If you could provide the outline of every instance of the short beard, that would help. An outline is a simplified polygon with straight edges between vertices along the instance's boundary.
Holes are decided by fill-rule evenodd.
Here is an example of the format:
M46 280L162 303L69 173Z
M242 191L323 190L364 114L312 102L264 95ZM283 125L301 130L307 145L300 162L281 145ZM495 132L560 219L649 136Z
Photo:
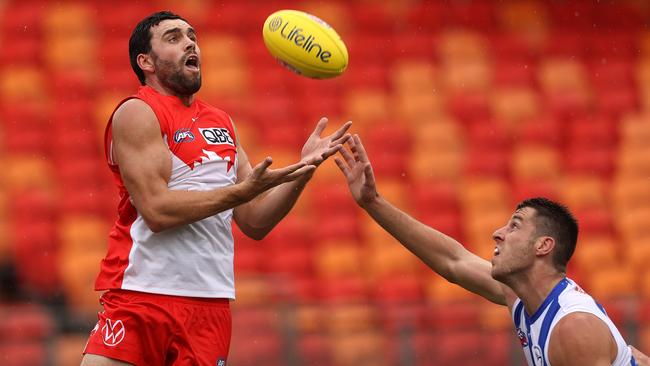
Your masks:
M201 84L201 78L200 71L195 78L184 76L182 68L170 61L161 60L154 54L153 56L156 69L159 75L159 81L167 88L173 92L176 96L189 96L194 94L200 90Z

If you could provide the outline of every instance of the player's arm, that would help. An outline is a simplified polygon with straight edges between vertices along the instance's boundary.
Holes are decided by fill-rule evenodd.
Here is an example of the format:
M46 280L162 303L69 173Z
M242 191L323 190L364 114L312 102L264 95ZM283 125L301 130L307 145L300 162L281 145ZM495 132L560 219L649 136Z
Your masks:
M629 346L631 350L632 354L635 359L638 366L650 366L650 358L634 347L633 346Z
M593 314L582 312L576 312L567 315L560 320L554 328L550 336L548 354L550 363L555 366L610 366L617 356L617 347L611 332L604 322Z
M169 190L168 183L171 173L171 164L170 153L161 135L161 131L155 114L146 103L138 99L131 99L120 106L113 116L112 128L113 140L113 156L119 167L122 178L136 208L152 231L157 232L178 226L191 223L235 207L249 201L261 193L279 184L296 179L313 171L314 167L301 162L285 168L273 170L267 168L272 163L268 159L252 169L248 177L233 185L209 191L197 191Z
M234 214L234 219L244 234L254 239L259 240L266 236L286 215L295 204L305 186L313 174L312 170L298 179L275 187L265 192L249 202L236 208ZM326 159L337 152L350 137L346 132L352 123L347 122L332 134L325 137L320 137L327 125L327 119L323 118L319 122L303 147L301 154L301 162L314 166L318 166ZM245 179L251 172L251 165L238 137L238 179Z
M432 269L449 281L458 285L495 303L503 305L512 305L516 296L503 285L491 277L491 264L487 261L466 250L462 245L452 238L425 225L392 205L377 193L373 171L367 155L359 137L355 135L348 144L352 152L345 149L341 150L342 159L336 158L336 163L346 177L351 193L359 205L368 212L373 219L410 251Z

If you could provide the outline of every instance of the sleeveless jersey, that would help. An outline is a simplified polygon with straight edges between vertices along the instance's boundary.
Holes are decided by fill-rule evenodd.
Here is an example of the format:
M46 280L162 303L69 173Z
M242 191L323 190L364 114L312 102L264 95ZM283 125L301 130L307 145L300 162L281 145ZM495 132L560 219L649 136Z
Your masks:
M105 148L107 160L120 194L117 219L109 234L108 253L101 263L100 271L95 284L95 290L121 289L168 295L213 298L234 298L233 248L233 238L231 229L232 209L190 224L155 233L150 230L133 204L121 178L119 167L112 159L112 115L105 132ZM235 134L231 120L226 113L197 99L187 108L177 97L162 95L149 86L142 86L136 94L122 101L116 109L127 100L137 98L148 104L156 115L161 129L161 137L169 148L172 170L168 186L172 190L204 191L235 184L237 167Z
M515 301L512 311L513 321L527 361L529 366L551 366L548 355L548 349L550 337L555 326L564 316L574 312L583 312L593 314L604 322L609 328L615 340L618 350L613 366L625 366L636 365L630 349L616 327L607 315L603 307L587 294L572 280L564 277L554 288L536 312L531 317L526 313L523 302L519 299Z

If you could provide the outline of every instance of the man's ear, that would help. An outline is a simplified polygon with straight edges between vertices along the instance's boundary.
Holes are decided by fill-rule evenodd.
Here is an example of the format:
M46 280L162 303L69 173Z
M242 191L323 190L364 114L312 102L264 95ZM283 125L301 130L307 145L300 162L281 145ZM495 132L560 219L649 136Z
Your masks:
M543 236L538 238L535 244L535 251L537 256L540 256L547 255L552 252L556 244L554 238L547 236Z
M137 58L136 58L138 66L144 71L153 73L155 70L155 68L153 60L151 56L147 54L138 54Z

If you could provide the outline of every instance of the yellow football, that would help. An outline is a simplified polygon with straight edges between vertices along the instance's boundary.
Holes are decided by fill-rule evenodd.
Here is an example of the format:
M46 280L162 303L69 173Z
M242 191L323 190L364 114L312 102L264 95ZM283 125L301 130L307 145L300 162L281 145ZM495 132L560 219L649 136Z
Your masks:
M270 15L264 23L263 32L264 43L272 55L283 65L295 73L312 78L321 79L334 77L340 75L346 68L348 64L348 54L347 49L337 32L326 23L317 17L304 12L293 10L280 10Z

